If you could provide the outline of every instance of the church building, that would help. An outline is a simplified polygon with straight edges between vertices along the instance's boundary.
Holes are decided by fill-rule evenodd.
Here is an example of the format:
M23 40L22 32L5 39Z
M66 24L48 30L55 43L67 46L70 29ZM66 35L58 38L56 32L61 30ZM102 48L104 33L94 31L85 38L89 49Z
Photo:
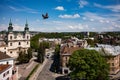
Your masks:
M17 58L19 54L20 51L24 51L27 52L27 50L30 46L30 35L27 20L25 26L24 31L20 32L16 31L13 31L13 28L11 20L10 20L9 24L8 31L6 34L5 40L3 41L5 41L7 46L6 47L7 51L6 49L6 54L7 54L12 57Z

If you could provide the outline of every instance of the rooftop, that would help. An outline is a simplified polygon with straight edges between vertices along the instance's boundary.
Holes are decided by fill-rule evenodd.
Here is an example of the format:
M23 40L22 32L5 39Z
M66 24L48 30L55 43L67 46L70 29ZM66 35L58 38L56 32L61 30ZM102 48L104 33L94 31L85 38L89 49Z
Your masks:
M120 53L120 46L114 46L110 45L98 44L98 48L99 47L103 48L105 52L109 55L119 55Z
M103 44L97 44L97 47L89 47L86 49L92 49L90 50L95 49L93 50L100 51L101 50L103 55L107 55L105 56L110 55L115 56L120 54L120 46L116 46Z
M0 74L12 66L6 64L5 65L1 64L0 67Z
M0 60L11 58L11 57L6 54L2 52L0 52Z
M70 55L75 51L81 49L81 47L73 47L63 46L63 48L61 52L61 54L66 55Z

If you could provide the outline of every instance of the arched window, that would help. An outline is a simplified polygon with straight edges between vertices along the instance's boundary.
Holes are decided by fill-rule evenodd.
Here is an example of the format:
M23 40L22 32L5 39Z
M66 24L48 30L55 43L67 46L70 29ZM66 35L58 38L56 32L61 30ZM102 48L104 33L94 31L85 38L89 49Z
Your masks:
M12 46L12 43L10 43L10 46Z
M10 36L10 40L12 40L12 36Z
M20 41L18 44L19 45L21 45Z

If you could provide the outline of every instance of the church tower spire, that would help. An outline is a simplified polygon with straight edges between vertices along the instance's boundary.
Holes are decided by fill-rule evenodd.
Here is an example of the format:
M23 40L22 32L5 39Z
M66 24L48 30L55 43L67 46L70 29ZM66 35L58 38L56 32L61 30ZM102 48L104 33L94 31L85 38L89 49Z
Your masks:
M24 30L26 32L30 31L29 30L27 20L26 18L26 22Z
M13 30L11 19L10 20L8 30L10 32L14 31Z

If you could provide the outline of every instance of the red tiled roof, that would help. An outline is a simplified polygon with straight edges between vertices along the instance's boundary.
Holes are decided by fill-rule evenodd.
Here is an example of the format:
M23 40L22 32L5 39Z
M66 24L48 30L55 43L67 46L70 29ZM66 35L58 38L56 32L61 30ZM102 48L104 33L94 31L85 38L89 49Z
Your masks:
M0 67L0 73L4 72L6 70L12 66L5 64L1 64Z
M0 52L0 60L10 58L12 58L6 54L7 53Z
M65 46L61 52L61 54L70 54L70 55L75 51L81 49L81 47L69 47Z

